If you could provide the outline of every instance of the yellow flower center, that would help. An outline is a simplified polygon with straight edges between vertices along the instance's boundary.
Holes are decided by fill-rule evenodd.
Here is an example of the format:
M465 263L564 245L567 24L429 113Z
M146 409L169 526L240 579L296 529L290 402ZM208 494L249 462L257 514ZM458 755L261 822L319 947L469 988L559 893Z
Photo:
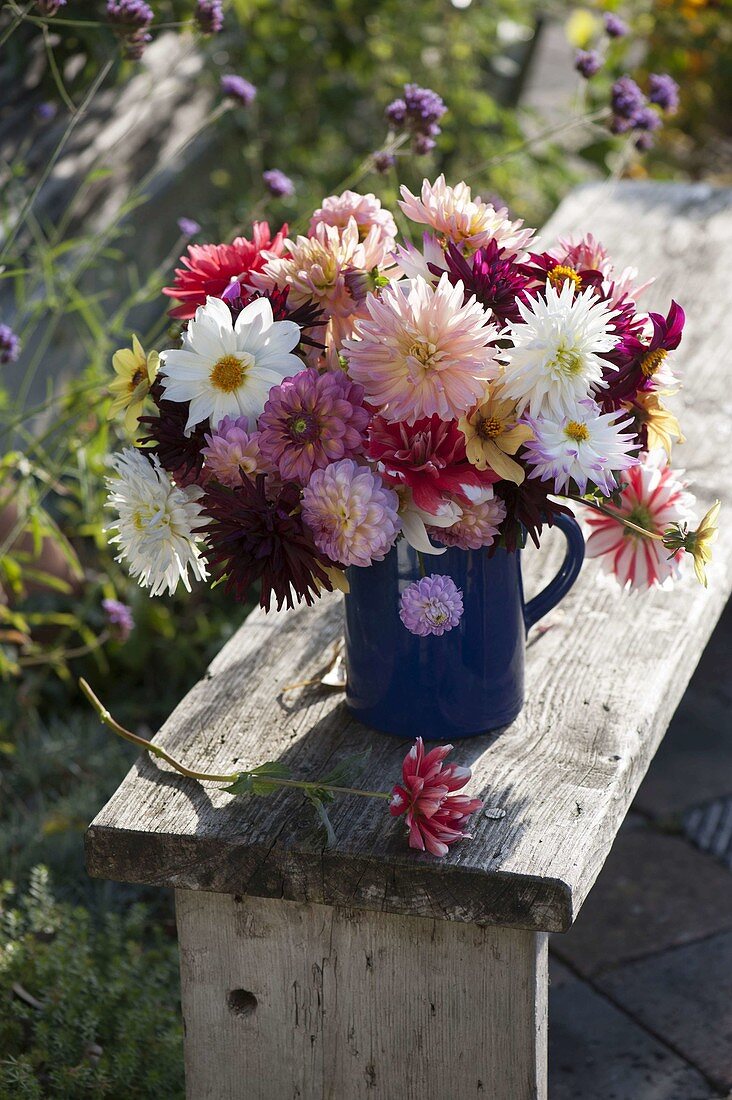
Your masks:
M245 353L240 357L227 355L218 360L211 369L210 378L211 386L225 393L231 393L237 390L242 384L246 375L247 369L253 365L254 361L252 356Z
M134 392L140 383L147 379L147 370L143 367L137 367L134 371L130 378L128 387L130 393L134 393Z
M492 439L500 435L503 430L503 424L501 420L495 416L489 416L487 417L480 417L476 426L476 434L482 439Z
M574 420L569 422L565 428L565 435L569 438L579 443L587 441L590 437L589 431L585 424Z
M575 290L580 290L582 283L581 276L574 268L564 265L557 265L548 272L547 278L550 284L556 289L561 289L565 282L570 281L574 284Z
M433 357L437 351L437 346L431 342L423 341L415 341L408 349L407 355L417 360L423 367L428 368L433 366Z
M555 358L552 364L557 371L569 376L578 374L582 371L583 365L583 358L579 353L572 349L565 348L562 344L557 350Z
M659 369L667 356L667 351L663 348L658 348L645 353L640 362L640 368L643 375L647 378L653 377Z

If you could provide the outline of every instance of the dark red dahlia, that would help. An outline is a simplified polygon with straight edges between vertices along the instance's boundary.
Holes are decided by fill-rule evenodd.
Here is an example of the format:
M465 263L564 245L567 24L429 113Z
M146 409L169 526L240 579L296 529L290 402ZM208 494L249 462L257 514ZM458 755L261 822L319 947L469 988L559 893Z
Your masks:
M550 253L531 253L528 263L522 265L522 269L530 283L532 291L540 290L545 287L547 280L557 291L561 290L566 281L570 281L574 286L576 291L580 292L590 286L600 289L603 281L603 275L599 270L591 269L578 270L568 264L561 261Z
M573 515L570 509L549 498L551 484L527 477L520 486L506 480L498 482L494 489L495 495L504 501L506 508L506 518L501 527L502 537L487 549L491 556L499 546L504 546L508 551L513 552L524 543L526 536L530 537L538 548L540 541L540 536L544 526L552 526L558 514Z
M458 247L452 242L445 253L448 276L453 285L459 281L465 286L466 299L473 295L486 307L491 309L498 325L521 320L517 303L526 300L526 289L530 281L522 266L515 263L515 257L504 257L504 250L498 246L495 240L491 240L486 247L478 249L471 259L466 259ZM429 265L433 274L440 275L442 271L434 265Z
M139 424L146 434L138 440L139 445L148 452L157 456L162 466L173 475L177 483L182 486L192 484L198 481L203 465L202 448L206 446L205 435L211 431L208 419L196 425L192 432L186 434L185 429L189 413L189 402L167 401L160 379L156 378L149 392L158 409L158 414L139 417Z
M648 314L654 331L649 343L638 337L639 325L629 329L622 337L618 345L604 356L618 368L609 370L603 375L609 386L601 392L602 403L609 408L617 408L624 402L631 401L639 391L655 389L654 379L666 360L669 351L675 350L680 345L685 321L685 313L681 306L672 300L667 316L655 313Z
M252 290L242 286L241 282L235 279L222 294L222 298L230 308L233 318L236 319L245 306L259 298L266 297L271 302L274 321L287 319L295 322L301 329L300 344L325 350L325 345L304 331L310 329L324 328L326 321L323 310L319 304L311 300L307 301L296 307L290 307L288 303L289 287L274 287L266 291Z
M232 280L262 269L266 261L262 254L266 250L277 256L281 256L288 229L284 224L273 239L267 222L254 223L251 241L245 237L238 237L230 244L192 244L188 246L188 255L180 258L183 267L175 269L175 280L172 286L163 288L163 293L179 300L182 304L169 311L171 316L186 320L194 316L197 307L204 304L208 296L220 297Z
M404 485L412 490L414 503L420 508L435 515L445 501L453 496L465 501L474 500L478 493L494 483L498 476L489 468L481 472L468 462L465 447L465 439L456 421L444 421L437 414L429 418L423 418L410 425L403 423L390 423L378 416L374 417L368 434L367 452L370 458L379 463L379 471L385 483L391 486Z
M284 605L292 609L295 600L311 605L319 595L322 588L332 592L332 585L324 569L329 563L316 548L299 512L300 488L292 484L267 490L265 475L259 474L255 481L243 475L242 484L233 489L214 484L209 485L201 502L204 512L211 519L203 530L208 548L206 557L214 573L225 580L225 591L241 602L246 602L251 585L260 582L260 606L269 612L273 595L279 611Z

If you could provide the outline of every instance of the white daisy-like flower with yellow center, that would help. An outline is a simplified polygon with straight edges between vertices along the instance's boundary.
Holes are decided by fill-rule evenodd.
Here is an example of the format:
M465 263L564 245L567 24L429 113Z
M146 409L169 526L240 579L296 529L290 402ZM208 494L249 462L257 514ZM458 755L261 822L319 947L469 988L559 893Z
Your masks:
M620 339L610 328L615 311L598 299L592 287L576 295L572 280L566 280L559 291L547 281L544 294L527 303L517 302L523 322L511 324L509 337L512 347L507 353L509 361L502 379L502 394L516 401L519 416L527 407L532 417L549 416L557 419L571 415L578 403L607 385L602 376L605 369L618 369L601 356L612 349Z
M205 580L207 576L206 561L202 554L203 542L201 535L196 533L207 521L197 500L201 492L197 487L179 488L171 480L155 455L149 457L129 446L112 459L115 476L106 479L109 490L107 505L118 513L118 519L107 529L117 532L109 541L119 547L118 562L127 559L130 575L155 596L167 590L172 596L179 582L190 592L189 569L195 580Z
M248 417L251 427L263 409L271 387L304 368L304 362L292 352L300 340L300 327L290 320L274 321L270 299L257 299L245 306L234 322L226 302L209 296L205 305L198 308L183 337L183 348L161 352L161 379L167 400L191 402L185 431L190 431L197 424L209 418L214 430L226 415L233 418Z

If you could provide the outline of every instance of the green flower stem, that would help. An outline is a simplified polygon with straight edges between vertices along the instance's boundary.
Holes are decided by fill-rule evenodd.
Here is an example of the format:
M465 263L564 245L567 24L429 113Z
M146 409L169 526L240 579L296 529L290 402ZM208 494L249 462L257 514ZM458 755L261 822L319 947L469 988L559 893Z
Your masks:
M160 747L128 730L116 721L100 701L84 678L79 678L79 687L99 717L101 722L122 738L163 760L185 777L203 781L231 784L240 778L241 773L217 774L202 772L187 768ZM326 790L335 793L383 799L391 799L391 792L378 792L334 785L323 782L305 781L267 776L262 778L267 784L315 792Z
M417 558L418 566L421 578L425 578L427 575L426 569L422 553L419 551L417 551Z
M664 535L650 531L634 523L619 513L595 501L590 501L580 496L566 493L565 498L581 504L594 510L612 519L638 534L648 538L663 542L664 540Z
M502 164L513 157L538 145L551 138L585 125L590 125L610 116L610 108L604 107L572 120L547 129L519 143L504 153L491 158L482 164L471 169L470 174L475 175Z

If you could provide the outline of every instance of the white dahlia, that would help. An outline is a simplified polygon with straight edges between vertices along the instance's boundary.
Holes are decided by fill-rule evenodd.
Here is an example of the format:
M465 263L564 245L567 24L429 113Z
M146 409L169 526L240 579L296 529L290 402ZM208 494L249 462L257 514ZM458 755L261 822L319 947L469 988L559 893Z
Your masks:
M507 353L509 360L502 378L502 394L516 400L519 414L528 408L532 417L547 415L558 419L571 415L579 402L608 384L602 380L603 370L616 368L600 356L613 348L620 338L612 330L612 320L616 313L597 297L591 287L576 295L571 280L566 280L559 292L548 282L543 296L537 296L527 303L517 302L523 322L511 324L508 336L512 346Z
M304 362L292 352L300 340L300 327L290 320L274 321L271 302L267 298L256 299L245 307L234 322L228 306L221 299L208 297L205 305L198 308L183 337L183 348L161 352L162 371L161 380L167 400L190 402L186 431L209 418L213 429L227 416L234 418L247 417L251 427L264 406L271 387L304 368Z
M118 513L118 520L107 529L118 532L109 541L119 547L118 561L127 560L130 575L138 580L141 587L149 588L152 596L159 595L167 589L172 596L180 580L190 592L189 568L195 580L206 580L207 574L206 563L201 551L202 537L195 533L207 520L195 498L201 493L196 487L182 488L175 486L155 456L147 457L136 448L128 447L112 459L115 475L107 479L109 490L107 505Z

